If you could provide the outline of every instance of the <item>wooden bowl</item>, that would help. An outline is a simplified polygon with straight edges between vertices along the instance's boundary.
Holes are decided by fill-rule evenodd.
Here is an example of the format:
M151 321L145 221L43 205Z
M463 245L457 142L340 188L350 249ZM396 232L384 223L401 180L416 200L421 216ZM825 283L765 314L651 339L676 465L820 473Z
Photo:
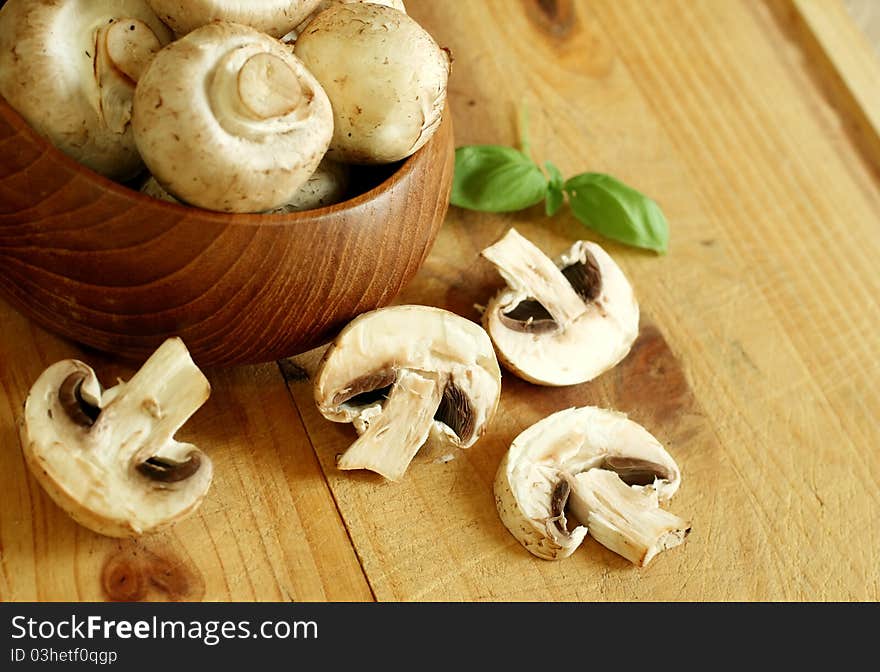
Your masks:
M435 137L378 186L333 207L286 215L225 215L158 201L97 175L54 148L0 98L0 293L17 309L47 329L86 345L132 359L144 359L166 336L181 335L198 364L211 366L264 362L303 352L328 340L357 314L389 304L415 273L430 250L447 211L453 171L454 145L449 109Z

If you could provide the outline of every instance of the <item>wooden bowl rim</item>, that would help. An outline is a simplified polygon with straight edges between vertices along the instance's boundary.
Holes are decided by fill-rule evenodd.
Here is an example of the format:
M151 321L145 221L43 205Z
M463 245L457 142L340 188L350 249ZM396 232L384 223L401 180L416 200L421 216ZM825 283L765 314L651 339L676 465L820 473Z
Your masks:
M82 164L59 149L32 127L4 98L0 95L0 114L20 133L24 133L30 140L50 153L68 169L83 176L117 196L155 207L164 208L178 215L188 215L203 222L207 219L217 224L241 226L277 225L282 226L324 219L333 215L355 209L374 200L383 193L389 191L408 176L428 155L427 149L437 141L441 133L440 126L429 141L415 153L405 159L390 176L371 189L352 198L327 206L297 212L273 214L243 213L224 213L156 199L106 177ZM448 125L450 110L448 104L444 110L441 126Z

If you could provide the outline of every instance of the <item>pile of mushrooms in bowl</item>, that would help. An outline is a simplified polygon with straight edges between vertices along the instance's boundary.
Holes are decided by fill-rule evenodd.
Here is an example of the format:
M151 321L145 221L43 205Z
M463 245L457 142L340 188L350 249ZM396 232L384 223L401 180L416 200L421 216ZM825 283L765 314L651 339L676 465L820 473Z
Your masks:
M0 93L37 131L70 156L104 176L124 182L141 180L147 195L219 212L252 213L306 210L336 202L346 196L347 164L392 164L413 154L431 138L442 120L450 62L447 53L409 16L400 0L263 0L245 4L224 0L56 0L52 2L9 0L0 13Z
M418 269L430 249L448 208L454 146L445 102L451 57L407 14L401 0L256 0L246 3L223 0L9 0L0 6L0 141L6 149L0 171L0 292L13 306L47 328L92 347L140 360L169 336L183 336L200 365L264 362L306 350L327 340L356 315L388 304Z

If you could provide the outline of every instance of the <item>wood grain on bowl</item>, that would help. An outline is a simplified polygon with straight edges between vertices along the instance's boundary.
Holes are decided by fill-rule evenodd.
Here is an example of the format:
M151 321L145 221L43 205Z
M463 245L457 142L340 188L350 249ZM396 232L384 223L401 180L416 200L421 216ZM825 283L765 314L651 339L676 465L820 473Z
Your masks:
M285 215L226 215L157 201L105 179L68 158L35 133L18 114L0 98L0 293L24 314L51 331L97 349L143 360L166 336L181 335L199 365L226 365L263 362L302 352L327 340L356 314L389 304L417 271L430 250L447 210L455 155L450 114L432 140L376 188L336 206Z

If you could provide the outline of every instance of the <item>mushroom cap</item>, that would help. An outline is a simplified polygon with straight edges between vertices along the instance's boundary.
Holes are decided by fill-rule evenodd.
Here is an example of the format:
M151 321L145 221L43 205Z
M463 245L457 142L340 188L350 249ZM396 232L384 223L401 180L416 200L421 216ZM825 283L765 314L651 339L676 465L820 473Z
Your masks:
M403 0L319 0L317 7L313 10L313 14L312 18L316 15L336 5L356 3L368 3L390 7L402 12L406 13L406 9Z
M314 11L320 0L251 0L244 2L237 0L147 0L157 14L179 35L187 34L195 29L217 20L234 22L247 25L277 38L283 36L293 29Z
M499 358L508 369L529 382L551 386L562 386L582 383L593 379L614 366L626 357L638 335L639 325L639 307L631 285L617 264L599 245L588 241L579 241L555 264L564 272L576 264L581 268L591 269L597 282L598 293L588 300L581 299L580 312L566 323L553 323L548 318L528 325L511 320L509 316L519 307L533 298L535 288L517 284L509 277L505 278L514 285L503 290L490 300L483 316L483 322L495 345Z
M0 95L27 120L32 127L62 151L93 170L110 178L123 180L133 177L143 168L129 123L136 78L143 60L150 58L153 50L172 40L171 31L158 19L145 0L48 0L41 2L10 0L0 10ZM136 28L131 39L124 40L124 53L108 49L106 38L112 21L125 19ZM137 60L137 67L126 67L125 58ZM117 28L112 35L119 37Z
M333 121L331 105L319 83L284 44L252 28L234 23L216 22L193 31L159 52L139 83L134 100L133 127L138 148L152 174L166 190L181 201L206 209L227 212L262 212L286 205L316 170L332 137Z
M318 14L336 5L343 4L348 4L356 2L368 2L387 6L406 13L406 9L403 0L319 0L318 4L311 14L304 19L296 28L282 38L286 42L294 42L298 37Z
M180 339L170 339L158 349L131 380L102 392L94 371L80 360L63 360L45 370L32 387L26 401L20 429L23 452L31 472L53 500L81 524L101 534L116 537L130 537L159 530L194 512L206 495L212 479L212 461L192 444L176 442L173 435L210 394L210 384L192 362ZM175 476L172 467L185 470Z
M333 105L335 130L328 157L337 161L365 164L394 162L413 154L427 142L440 125L445 102L450 63L449 56L417 22L402 12L384 5L357 2L336 5L319 14L296 40L295 52L323 85Z
M445 310L425 306L407 305L381 309L360 315L344 329L327 350L316 374L314 389L317 406L325 418L337 422L353 422L361 434L360 444L370 441L369 450L379 450L380 442L369 438L383 424L407 434L398 441L407 444L386 471L343 457L340 468L370 468L391 478L399 478L417 450L431 434L434 439L462 449L472 446L486 430L497 408L501 386L500 370L488 336L479 325ZM370 464L370 455L363 457Z
M680 485L681 475L677 464L655 437L624 414L595 407L581 407L559 411L532 425L515 438L499 467L494 486L497 507L502 521L514 536L533 554L544 559L557 559L569 556L582 543L588 528L580 524L569 531L564 512L572 480L579 474L596 469L619 470L625 474L627 464L651 465L658 477L642 480L643 485L635 484L628 486L638 491L653 491L659 501L666 501L674 495Z

